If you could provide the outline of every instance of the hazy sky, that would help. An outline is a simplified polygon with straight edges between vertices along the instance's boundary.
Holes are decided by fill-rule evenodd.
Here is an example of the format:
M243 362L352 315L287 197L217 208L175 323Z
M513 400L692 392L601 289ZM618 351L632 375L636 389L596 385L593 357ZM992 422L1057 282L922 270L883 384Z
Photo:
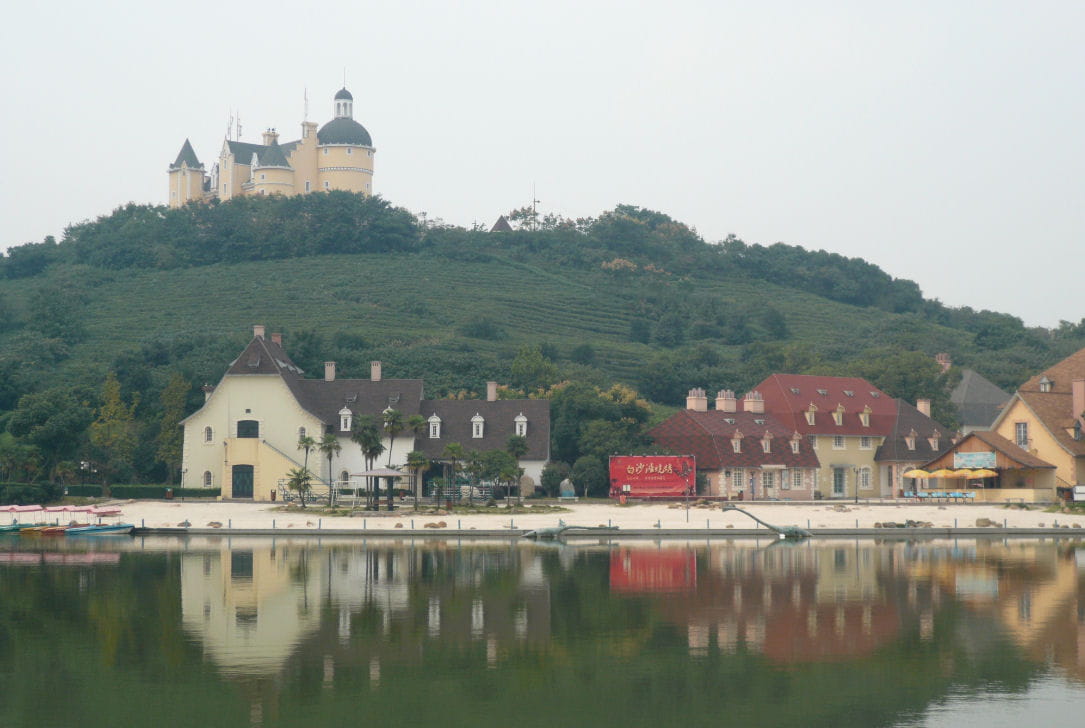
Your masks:
M1085 234L1085 2L885 2L570 1L350 2L185 2L20 3L6 11L0 45L7 80L0 131L7 168L0 177L0 247L33 241L128 202L166 203L166 169L187 136L208 169L216 159L232 110L240 111L244 141L258 141L262 129L276 126L285 142L298 137L308 88L310 119L322 123L332 118L332 97L345 76L355 99L355 117L371 132L376 150L374 189L395 204L458 224L491 223L499 214L530 203L534 183L542 210L573 217L593 215L624 202L667 212L714 241L733 233L750 243L786 242L865 258L948 304L1005 311L1044 326L1085 317L1076 262Z

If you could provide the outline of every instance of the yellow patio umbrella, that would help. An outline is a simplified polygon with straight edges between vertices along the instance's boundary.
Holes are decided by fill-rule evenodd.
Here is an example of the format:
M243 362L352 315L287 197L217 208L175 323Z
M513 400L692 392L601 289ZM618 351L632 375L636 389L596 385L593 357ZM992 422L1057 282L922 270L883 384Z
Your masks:
M907 471L902 474L903 477L910 478L920 478L924 479L930 477L930 473L924 470L919 468L915 468Z
M947 468L943 468L930 473L929 477L934 478L952 478L956 477L955 471Z
M964 468L955 471L952 477L963 479L968 479L974 477L974 471L970 469Z
M980 469L972 471L972 477L977 478L984 478L997 477L998 473L992 470L988 469Z

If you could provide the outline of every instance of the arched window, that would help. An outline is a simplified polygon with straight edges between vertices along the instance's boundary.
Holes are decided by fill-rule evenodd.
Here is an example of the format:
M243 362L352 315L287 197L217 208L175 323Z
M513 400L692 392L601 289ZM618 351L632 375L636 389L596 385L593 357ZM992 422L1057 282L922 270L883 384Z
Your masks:
M429 436L430 439L439 439L441 436L441 429L442 419L437 415L435 414L428 418Z
M208 488L212 487L213 483L213 474L209 471L205 471L203 475L203 485Z
M204 443L211 443L213 440L213 429L210 425L204 428Z
M339 480L344 483L349 481L350 477L348 470L342 470L339 475Z
M484 419L478 412L471 420L472 426L472 439L478 439L483 438L484 434Z
M349 408L344 407L338 413L339 417L340 431L347 432L352 431L353 413Z
M521 411L518 416L514 419L515 425L515 434L524 438L527 434L527 419Z

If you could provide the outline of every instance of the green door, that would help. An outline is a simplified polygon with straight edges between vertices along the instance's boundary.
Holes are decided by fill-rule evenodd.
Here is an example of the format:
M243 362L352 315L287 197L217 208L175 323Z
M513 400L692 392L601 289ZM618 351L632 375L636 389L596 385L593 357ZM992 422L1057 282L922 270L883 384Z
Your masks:
M232 498L252 498L254 491L254 467L251 465L235 465L232 469Z

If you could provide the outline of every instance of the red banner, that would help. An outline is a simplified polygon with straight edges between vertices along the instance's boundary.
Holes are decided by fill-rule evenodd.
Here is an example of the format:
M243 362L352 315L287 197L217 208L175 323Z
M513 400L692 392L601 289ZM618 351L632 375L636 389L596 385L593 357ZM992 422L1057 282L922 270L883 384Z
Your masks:
M696 477L695 460L692 456L611 456L610 461L610 497L626 496L631 497L678 497L695 494Z

